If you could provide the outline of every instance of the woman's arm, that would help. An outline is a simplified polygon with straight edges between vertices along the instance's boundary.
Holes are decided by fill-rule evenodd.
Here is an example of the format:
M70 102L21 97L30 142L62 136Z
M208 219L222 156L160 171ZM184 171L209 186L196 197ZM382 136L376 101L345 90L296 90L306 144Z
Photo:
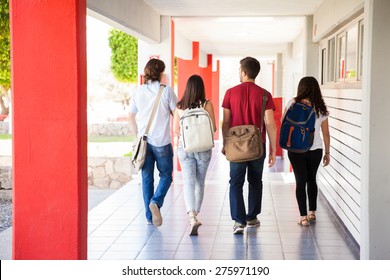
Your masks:
M214 110L213 105L211 101L208 101L206 104L205 109L208 113L212 121L213 126L213 130L215 133L217 129L216 124Z
M175 109L174 113L172 114L174 115L173 122L173 130L175 137L179 137L180 133L180 118L178 112L179 109Z
M322 122L321 127L321 129L323 137L323 140L325 148L324 156L323 161L323 165L326 166L329 164L330 160L330 135L329 131L328 118L327 118Z

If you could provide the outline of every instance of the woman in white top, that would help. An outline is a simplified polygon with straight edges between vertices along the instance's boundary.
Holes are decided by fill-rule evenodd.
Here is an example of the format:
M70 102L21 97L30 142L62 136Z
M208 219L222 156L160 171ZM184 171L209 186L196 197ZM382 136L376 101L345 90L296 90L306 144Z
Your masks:
M178 151L178 155L182 171L184 186L183 190L187 212L190 220L190 235L198 235L198 229L201 224L197 218L197 215L200 211L204 195L205 179L207 171L211 158L211 149L205 152L189 153L184 151L180 142L180 117L182 116L185 109L194 107L201 106L208 112L212 122L214 133L216 130L214 111L212 102L206 99L205 94L205 89L203 81L201 77L197 75L193 75L188 79L185 91L182 99L177 104L177 109L174 116L174 134L179 138Z
M296 181L296 197L301 217L298 223L303 226L308 226L312 222L316 221L316 216L318 188L316 181L316 176L319 165L322 159L324 167L328 165L330 161L330 138L328 122L328 117L329 113L323 99L319 85L317 81L314 77L305 77L300 80L298 87L297 96L288 102L284 110L282 120L287 110L294 102L299 102L305 99L309 101L316 114L314 141L310 150L304 153L296 153L289 151L288 156L293 168ZM307 209L306 197L308 197L309 205L309 216ZM323 157L323 141L325 148L325 153ZM322 131L323 139L321 141L320 129ZM307 186L307 196L306 193L306 184Z

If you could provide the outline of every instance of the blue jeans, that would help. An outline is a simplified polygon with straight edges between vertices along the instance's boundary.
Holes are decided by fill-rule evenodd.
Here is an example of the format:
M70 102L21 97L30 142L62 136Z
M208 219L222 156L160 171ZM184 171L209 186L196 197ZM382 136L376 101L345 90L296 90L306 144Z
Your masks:
M201 206L203 201L205 184L205 179L207 171L211 158L212 150L196 153L186 153L179 144L178 151L178 155L180 163L182 170L184 185L183 191L187 212L195 211L196 213L200 213Z
M148 205L152 202L157 204L160 209L163 205L164 199L168 191L173 180L172 176L173 172L173 152L172 145L170 144L160 147L153 146L148 143L147 146L146 158L142 170L142 187L146 218L148 221L152 221L152 215ZM154 190L154 171L155 163L156 163L159 174L160 179L155 192Z
M230 162L230 182L229 180L230 188L229 195L231 216L233 220L245 226L247 221L254 219L261 213L262 199L262 190L263 188L262 177L264 162L266 153L264 152L263 156L256 160L244 162ZM247 179L249 184L248 193L248 212L246 213L245 205L243 195L243 186L245 181L246 171L248 169ZM265 152L265 144L263 144L264 150Z

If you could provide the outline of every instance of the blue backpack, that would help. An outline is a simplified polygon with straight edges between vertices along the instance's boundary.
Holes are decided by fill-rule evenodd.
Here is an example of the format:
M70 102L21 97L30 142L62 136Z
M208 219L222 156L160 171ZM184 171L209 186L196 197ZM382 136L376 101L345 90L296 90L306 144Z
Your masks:
M313 144L315 127L316 115L309 101L305 100L301 100L300 102L297 102L291 105L289 109L287 110L281 125L279 144L281 148L285 149L292 152L299 153L303 153L309 150Z

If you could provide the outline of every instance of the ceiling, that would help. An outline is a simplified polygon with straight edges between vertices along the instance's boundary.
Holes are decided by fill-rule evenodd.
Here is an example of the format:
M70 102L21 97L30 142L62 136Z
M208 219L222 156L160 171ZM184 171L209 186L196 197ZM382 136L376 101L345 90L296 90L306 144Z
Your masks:
M217 57L250 55L263 56L271 56L284 51L288 43L294 41L305 28L305 16L313 14L324 0L143 0L161 15L172 16L175 23L176 32L180 32L185 37L191 41L198 41L202 50Z

